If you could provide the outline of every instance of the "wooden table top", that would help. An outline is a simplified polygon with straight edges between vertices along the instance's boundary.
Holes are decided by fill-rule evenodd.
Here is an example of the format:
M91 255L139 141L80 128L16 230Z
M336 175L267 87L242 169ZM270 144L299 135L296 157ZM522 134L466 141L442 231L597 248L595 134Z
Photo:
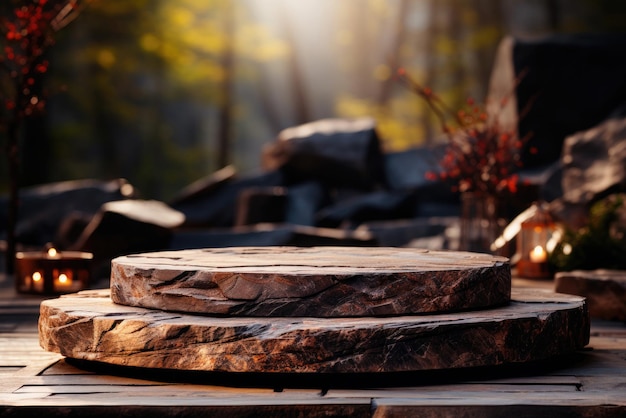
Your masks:
M225 375L196 374L192 375L152 374L143 370L121 369L93 364L76 364L60 355L44 351L39 345L36 322L23 322L11 327L11 321L21 318L15 309L0 309L2 324L0 336L0 417L30 416L40 411L47 416L143 416L149 414L176 416L355 416L359 417L442 416L547 416L626 417L626 326L621 322L592 321L590 344L570 358L504 369L488 368L441 374L432 373L392 374L375 378L340 381L332 388L316 387L314 382L271 382L258 375L243 379ZM553 282L514 280L513 286L550 288Z

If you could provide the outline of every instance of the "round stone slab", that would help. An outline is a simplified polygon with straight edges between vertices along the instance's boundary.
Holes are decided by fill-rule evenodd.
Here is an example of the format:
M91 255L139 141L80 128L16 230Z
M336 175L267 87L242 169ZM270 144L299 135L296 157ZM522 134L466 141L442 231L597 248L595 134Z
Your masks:
M118 304L172 311L213 315L272 317L284 316L337 317L381 316L459 311L503 305L510 301L511 279L510 263L507 258L478 253L378 247L231 247L222 248L169 251L129 255L112 259L111 286L111 299Z
M44 349L75 359L101 362L112 365L183 371L289 373L366 373L435 370L522 363L553 358L582 348L589 342L589 318L584 298L548 292L514 289L510 305L478 311L414 316L348 318L224 318L174 313L115 304L111 301L108 290L88 291L43 301L40 308L39 329L40 344Z

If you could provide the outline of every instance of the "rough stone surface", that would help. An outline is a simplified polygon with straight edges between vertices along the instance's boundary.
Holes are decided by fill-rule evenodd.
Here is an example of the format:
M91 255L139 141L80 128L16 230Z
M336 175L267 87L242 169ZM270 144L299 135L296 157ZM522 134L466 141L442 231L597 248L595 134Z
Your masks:
M288 224L264 224L242 226L235 228L211 229L196 228L175 230L167 250L182 250L229 247L258 246L291 246L302 247L325 246L350 246L354 247L369 246L380 246L375 236L368 231L317 227Z
M106 181L91 179L82 179L56 182L21 188L19 192L19 217L16 227L17 240L24 245L43 246L58 239L57 235L61 226L67 217L85 217L90 218L97 214L104 203L132 198L135 193L132 185L123 179L117 179ZM8 223L8 196L0 194L0 234L4 234Z
M511 283L510 266L507 258L477 253L382 247L237 247L156 252L123 256L112 260L111 297L115 303L163 310L217 315L246 316L298 316L327 317L380 316L466 310L506 304L510 300Z
M95 262L109 264L112 258L128 253L154 251L167 247L171 237L173 229L180 226L184 221L184 215L180 212L157 200L127 199L105 203L85 227L76 243L68 249L93 253Z
M590 316L601 319L612 320L626 321L626 271L622 270L593 270L589 271L581 270L555 273L555 288L557 292L582 296L586 297Z
M266 171L280 170L284 173L289 183L296 183L304 181L319 180L334 187L347 187L368 190L384 183L384 161L380 142L374 120L370 118L345 119L339 118L330 118L315 121L285 129L278 134L276 141L265 145L262 156L262 166Z
M626 117L610 118L592 129L568 137L565 141L563 155L564 166L563 177L564 200L573 204L584 204L596 200L610 191L622 190L626 184L626 173L624 169L626 162Z
M585 226L589 219L589 209L593 204L614 193L622 193L626 191L626 104L623 108L615 117L609 118L591 129L577 133L566 138L563 146L562 167L562 184L563 196L551 202L551 211L562 222L571 228L575 229Z
M42 301L39 322L40 345L46 350L59 353L67 357L116 365L175 370L281 373L352 373L395 372L452 369L479 366L493 366L553 358L582 348L589 342L589 322L584 298L534 290L514 290L510 305L493 309L449 314L389 317L335 318L244 318L238 317L218 318L199 315L167 313L162 311L114 304L108 296L108 289L81 293Z

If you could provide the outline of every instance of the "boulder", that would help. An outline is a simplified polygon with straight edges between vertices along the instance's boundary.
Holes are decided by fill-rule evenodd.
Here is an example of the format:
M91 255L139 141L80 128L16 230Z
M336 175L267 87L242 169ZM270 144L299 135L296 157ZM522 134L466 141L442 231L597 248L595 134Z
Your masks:
M286 222L294 225L315 226L316 221L315 216L316 212L326 203L328 191L320 181L308 181L293 185L288 188L286 215Z
M83 179L51 183L23 188L19 192L19 206L18 221L16 227L16 241L22 244L42 247L49 242L54 242L61 227L68 216L84 218L89 218L96 214L104 203L131 198L136 195L135 189L124 179L118 179L107 181L91 179ZM8 205L6 197L2 197L0 205L0 216L3 220L1 226L7 225L6 212Z
M236 218L233 226L250 225L260 223L280 223L285 221L286 217L288 196L286 188L277 186L273 187L253 187L242 190L239 195L236 205Z
M383 156L374 121L368 118L360 119L324 119L286 129L279 133L276 141L265 146L263 150L262 163L264 169L269 171L279 169L283 171L289 184L312 180L319 180L326 184L338 187L350 187L362 189L372 189L384 183Z
M302 246L306 247L315 246L351 246L366 247L379 245L375 237L367 231L357 231L329 228L325 228L288 224L256 224L230 228L202 229L180 229L173 232L168 248L174 250L210 248L252 246Z
M183 189L168 202L169 206L178 205L182 205L188 202L192 202L210 194L221 186L236 178L237 174L237 171L234 166L229 165L197 180L183 188Z
M415 194L411 191L387 191L383 190L356 196L350 199L346 199L325 207L316 213L316 225L326 227L336 227L357 226L365 221L389 219L402 219L414 217L416 212Z
M111 258L124 254L139 252L152 251L168 248L173 230L184 223L184 215L160 201L150 200L129 199L124 201L106 202L85 228L72 249L93 253L96 263L101 262L107 263Z
M514 87L518 119L518 132L521 138L531 135L523 151L523 164L527 168L549 164L560 159L564 139L578 132L587 130L602 122L626 101L626 36L602 34L562 34L539 39L525 40L517 39L512 45L511 56L516 77L521 77L519 84Z
M184 227L204 227L221 228L234 226L236 215L236 207L241 193L246 189L262 187L262 188L283 186L283 174L278 170L256 175L250 175L238 177L230 176L222 181L213 183L208 180L209 187L202 188L202 192L188 194L174 201L170 204L171 208L185 214Z
M562 182L564 193L563 198L567 203L585 205L613 192L626 191L626 117L622 118L611 118L591 129L578 133L567 138L564 145L563 158L563 175Z
M589 130L583 131L569 137L565 140L562 161L562 177L563 197L551 203L551 209L558 218L573 228L580 227L586 223L588 211L592 204L611 194L626 191L626 117L610 118Z
M605 320L626 321L626 271L620 270L610 270L601 269L597 270L578 270L567 272L558 272L555 276L555 292L582 296L586 298L588 305L589 313L591 317Z
M385 154L384 158L385 162L384 166L387 187L392 190L402 190L413 189L432 184L432 180L427 179L427 172L437 172L441 171L440 162L445 154L446 144L442 143L437 145L429 146L417 147L397 152Z

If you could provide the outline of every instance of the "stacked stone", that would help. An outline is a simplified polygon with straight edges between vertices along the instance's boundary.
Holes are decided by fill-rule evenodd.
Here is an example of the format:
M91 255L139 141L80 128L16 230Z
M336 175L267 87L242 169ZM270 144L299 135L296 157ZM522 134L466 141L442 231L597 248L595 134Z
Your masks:
M509 259L477 253L380 247L235 247L227 248L168 251L121 256L112 261L111 288L70 295L41 303L40 340L43 347L68 357L134 367L217 372L248 372L277 374L406 372L523 363L569 354L586 346L589 338L589 321L584 298L533 291L512 292Z

